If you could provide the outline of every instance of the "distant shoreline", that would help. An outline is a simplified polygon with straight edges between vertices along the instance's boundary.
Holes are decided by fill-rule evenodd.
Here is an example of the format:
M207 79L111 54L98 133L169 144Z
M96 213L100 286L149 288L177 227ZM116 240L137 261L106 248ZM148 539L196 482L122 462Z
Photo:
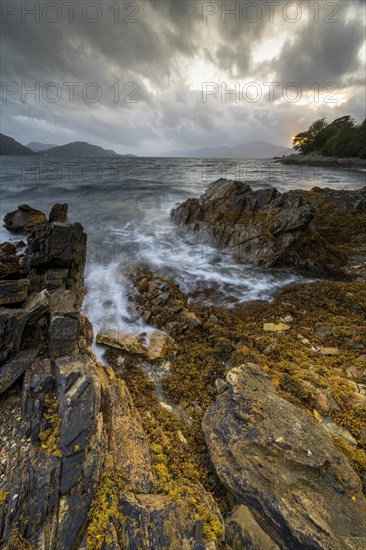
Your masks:
M334 167L337 168L366 168L366 159L354 158L337 158L329 157L309 156L297 155L293 154L275 161L284 164L288 164L304 166Z

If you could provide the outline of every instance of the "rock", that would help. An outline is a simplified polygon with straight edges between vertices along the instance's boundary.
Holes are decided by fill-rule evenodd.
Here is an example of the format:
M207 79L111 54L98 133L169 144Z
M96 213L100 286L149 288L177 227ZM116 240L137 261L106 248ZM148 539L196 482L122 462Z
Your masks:
M332 356L339 355L340 351L338 348L330 347L317 346L317 351L324 355L328 356Z
M28 262L31 267L42 266L56 268L69 268L75 265L82 271L85 264L86 236L81 225L77 222L73 224L69 224L58 222L53 223L40 226L35 229L28 239L27 254Z
M149 342L147 348L147 355L148 359L152 360L159 359L163 359L165 355L165 350L168 339L167 335L158 331L154 331L149 334Z
M294 319L292 315L285 315L283 319L281 318L280 320L285 323L290 324L294 321Z
M20 309L5 309L0 310L0 364L7 360L19 350L24 329L26 322L26 318L23 311Z
M0 252L0 280L7 279L19 279L23 278L28 274L28 270L24 264L23 258L13 255L7 255Z
M4 226L6 229L15 233L28 233L40 225L47 224L47 219L44 213L29 206L25 204L20 205L16 211L6 214L4 218Z
M274 323L264 323L263 328L264 331L275 332L283 332L289 330L291 327L284 323L281 322L276 324Z
M207 409L203 422L203 428L212 462L221 481L238 503L249 506L260 526L280 548L331 548L338 550L345 548L360 548L366 544L366 501L362 491L361 481L350 466L345 456L335 447L331 435L305 412L286 401L277 394L275 387L262 369L258 365L246 364L232 369L227 376L229 390L217 398L215 403Z
M61 313L63 314L51 313L48 334L48 348L50 357L57 357L72 354L78 352L77 342L80 332L80 315L77 313Z
M6 280L0 281L0 306L4 306L20 304L26 300L28 294L30 283L28 279L22 279L18 280L14 280L10 281Z
M38 349L34 349L30 350L26 350L20 352L16 355L8 362L4 364L0 367L0 394L7 390L25 371L31 364L35 358L37 354Z
M360 379L365 373L365 369L359 368L356 367L358 366L352 366L348 368L347 367L346 373L348 378L356 380Z
M322 426L332 433L340 437L348 444L353 446L357 446L357 442L350 432L345 428L337 424L329 417L325 417L321 422Z
M189 199L171 211L171 218L175 223L186 226L202 241L219 248L229 254L238 262L270 266L285 266L313 275L365 281L366 271L352 269L357 259L357 265L366 265L366 232L359 229L366 223L366 188L352 191L337 191L324 188L315 188L309 191L299 190L281 194L275 189L265 189L254 191L246 183L221 179L210 185L205 193L198 199Z
M134 495L128 493L122 500L122 513L124 521L122 536L123 548L138 548L142 550L154 549L159 550L168 549L191 550L194 544L193 531L198 512L192 504L192 496L188 494L175 500L164 494ZM211 495L199 486L192 489L199 494L202 507L207 515L211 516L220 532L215 534L219 545L224 532L224 524L220 513ZM219 548L215 541L205 541L207 550L214 550ZM143 530L138 526L144 526Z
M116 331L108 330L104 330L103 332L99 332L96 337L96 343L117 349L118 349L127 353L132 354L142 355L147 356L147 347L145 342L141 334L132 332L124 333Z
M276 550L279 548L273 541L261 528L258 524L247 506L241 505L235 508L229 517L225 520L226 532L226 537L231 549L234 550Z
M56 222L67 223L68 204L61 204L57 203L55 204L54 204L51 210L49 217L49 222L51 223Z
M110 469L122 470L124 474L124 482L129 486L131 491L139 493L150 493L153 483L153 477L149 445L149 441L142 428L140 416L134 404L124 381L118 379L112 368L107 368L98 374L101 384L104 407L104 416L105 430L108 436L106 459L106 467Z
M265 189L253 191L248 184L238 181L221 179L211 184L199 200L190 199L183 203L171 212L171 218L175 223L186 226L197 235L199 239L232 253L235 259L240 262L248 262L268 266L274 265L280 257L301 234L304 228L308 225L314 214L313 208L303 197L289 193L280 193L275 189Z
M215 385L217 389L218 394L220 394L224 392L228 388L228 384L227 381L220 378L217 378L215 381Z

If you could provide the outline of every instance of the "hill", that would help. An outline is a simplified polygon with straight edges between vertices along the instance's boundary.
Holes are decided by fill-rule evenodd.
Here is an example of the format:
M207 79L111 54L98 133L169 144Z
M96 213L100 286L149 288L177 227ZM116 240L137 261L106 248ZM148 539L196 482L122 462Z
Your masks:
M32 151L37 152L43 151L52 148L57 147L57 145L55 144L47 144L39 142L31 142L27 144L27 147L31 149Z
M89 157L108 157L131 156L135 155L121 155L112 150L107 150L99 146L94 145L84 142L77 141L77 142L68 143L62 146L58 146L42 151L43 154L62 158Z
M0 155L35 155L36 153L29 148L23 145L14 139L4 134L0 134Z

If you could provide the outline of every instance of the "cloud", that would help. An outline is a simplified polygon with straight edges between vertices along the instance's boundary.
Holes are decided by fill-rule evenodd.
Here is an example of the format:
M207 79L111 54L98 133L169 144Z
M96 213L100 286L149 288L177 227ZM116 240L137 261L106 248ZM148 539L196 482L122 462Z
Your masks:
M364 38L363 28L364 6L360 1L328 3L339 7L336 24L324 22L332 16L319 2L319 22L315 21L317 15L308 2L298 1L302 17L294 23L288 20L297 16L289 2L280 2L271 15L264 2L210 2L191 1L169 0L147 0L127 3L105 0L98 3L102 17L96 23L89 22L95 13L85 0L75 4L75 16L72 22L64 2L60 3L62 15L59 21L51 23L41 14L39 23L29 14L21 18L21 5L33 6L36 2L7 2L20 8L16 14L9 14L3 26L1 45L3 82L15 82L20 91L2 101L2 131L24 142L33 140L59 143L73 139L87 140L118 151L151 155L175 148L189 149L211 145L234 144L262 139L289 145L291 135L302 121L310 122L319 115L350 114L363 119L364 88L362 84L364 61L359 54ZM305 88L318 81L321 86L333 81L344 91L344 103L337 105L311 102L311 98L297 104L285 101L280 93L276 103L270 102L264 82L269 80L281 82L280 90L289 81ZM251 81L256 81L263 91L261 101L251 103L242 98L243 85ZM42 92L51 81L62 88L62 99L53 103L43 97ZM200 89L203 81L216 81L219 91L203 104ZM220 91L221 83L233 90L237 81L240 85L240 101L236 104L232 97L223 102ZM103 92L98 102L88 101L83 92L86 85L95 82ZM23 102L20 93L22 82L29 90L37 81L42 91L38 102L29 93ZM67 82L76 82L74 102L69 101ZM238 6L237 14L223 13L223 4L229 10ZM257 22L254 3L260 8ZM129 94L138 99L138 103L129 101ZM208 8L213 13L204 20ZM116 86L120 93L116 102Z

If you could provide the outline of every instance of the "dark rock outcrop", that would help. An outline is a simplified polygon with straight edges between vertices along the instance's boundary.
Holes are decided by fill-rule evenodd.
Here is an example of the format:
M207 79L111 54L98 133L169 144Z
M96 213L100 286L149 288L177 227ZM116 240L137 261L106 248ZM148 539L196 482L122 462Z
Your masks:
M207 411L203 421L203 429L213 464L221 480L233 496L236 502L249 506L260 526L280 548L305 548L362 549L366 542L366 502L360 479L349 465L346 458L335 446L329 433L307 414L279 396L272 382L259 366L252 364L245 364L230 370L227 376L229 387Z
M170 212L174 223L185 226L194 232L200 240L215 246L234 257L238 262L249 263L266 266L286 266L304 273L354 280L366 279L366 188L354 191L336 191L328 189L315 188L310 191L293 191L281 194L275 189L266 189L254 191L246 183L221 179L210 185L205 193L198 199L189 199Z
M290 193L280 193L275 189L268 189L253 191L248 184L237 181L220 180L213 182L199 200L190 199L171 212L171 217L174 222L188 227L202 240L225 250L233 255L236 260L243 262L251 262L259 265L270 266L275 264L278 259L301 234L302 230L308 225L314 214L313 208L303 197L294 195Z
M15 390L15 381L21 389L22 411L17 425L4 429L12 433L13 440L6 443L7 454L4 473L0 462L0 538L2 547L16 548L21 547L52 550L91 548L125 548L134 546L147 549L190 548L197 509L192 503L193 494L206 506L205 511L219 526L218 531L223 532L223 519L211 495L199 483L191 484L186 496L173 497L156 488L157 472L151 456L150 441L126 384L111 368L100 365L91 351L93 332L89 321L79 313L84 293L83 276L86 253L86 236L81 225L65 223L67 205L55 205L47 222L35 227L28 235L28 243L20 266L14 265L14 279L10 269L1 283L4 297L12 295L0 309L0 400ZM1 247L5 256L14 256L14 246L7 244ZM150 345L152 354L160 353L163 347L154 343ZM0 407L0 425L8 423L3 412L8 409Z
M10 231L16 233L21 233L26 234L28 233L40 225L47 224L47 219L44 213L25 204L21 204L16 211L6 214L4 218L4 227Z

